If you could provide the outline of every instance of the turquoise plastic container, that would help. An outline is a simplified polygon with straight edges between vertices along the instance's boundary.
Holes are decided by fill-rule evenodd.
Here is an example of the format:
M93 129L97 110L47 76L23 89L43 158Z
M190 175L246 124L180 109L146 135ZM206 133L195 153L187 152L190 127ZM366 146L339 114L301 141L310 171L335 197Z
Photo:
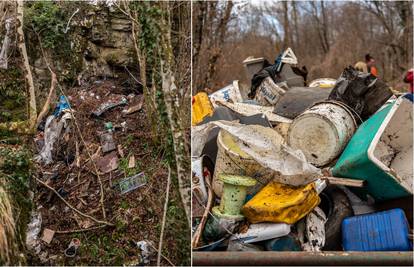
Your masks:
M412 194L412 161L412 103L405 99L400 98L386 105L361 125L349 142L332 170L333 177L344 177L365 180L367 181L365 188L349 188L355 193L363 199L367 199L367 194L371 195L376 201L381 201L408 196ZM404 150L404 153L396 154L391 160L390 166L383 162L383 156L379 151L381 147L394 146L400 150ZM389 137L391 132L394 137L399 143L397 144ZM398 161L398 166L394 166L392 162L396 157ZM400 170L402 164L405 166Z

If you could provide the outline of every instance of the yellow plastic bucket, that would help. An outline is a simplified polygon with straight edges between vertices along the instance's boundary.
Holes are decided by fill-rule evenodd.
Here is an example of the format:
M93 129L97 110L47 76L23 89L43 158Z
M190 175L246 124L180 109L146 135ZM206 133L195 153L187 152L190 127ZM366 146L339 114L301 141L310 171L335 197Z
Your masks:
M254 194L257 192L271 180L275 177L273 173L262 166L247 154L241 150L239 146L236 143L233 136L226 131L222 129L218 135L217 141L218 149L214 174L213 179L213 190L217 196L221 197L223 188L223 182L218 178L221 173L236 175L248 176L257 180L257 185L248 188L247 194Z

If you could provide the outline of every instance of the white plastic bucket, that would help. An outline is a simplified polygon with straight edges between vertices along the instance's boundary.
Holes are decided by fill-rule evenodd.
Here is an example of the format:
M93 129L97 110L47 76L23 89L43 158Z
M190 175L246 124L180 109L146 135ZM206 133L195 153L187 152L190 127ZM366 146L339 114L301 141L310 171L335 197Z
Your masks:
M287 141L292 148L302 150L307 160L316 166L325 166L334 160L343 150L357 128L357 124L351 111L340 102L333 101L319 102L294 119L289 129Z
M215 101L233 102L232 103L242 102L243 100L240 90L238 80L235 80L229 85L221 89L220 89L209 95L210 100L214 108L218 107Z
M285 90L274 82L271 77L266 77L262 82L257 89L256 95L255 96L255 100L260 104L258 105L267 106L274 106L281 98L285 93L287 91Z

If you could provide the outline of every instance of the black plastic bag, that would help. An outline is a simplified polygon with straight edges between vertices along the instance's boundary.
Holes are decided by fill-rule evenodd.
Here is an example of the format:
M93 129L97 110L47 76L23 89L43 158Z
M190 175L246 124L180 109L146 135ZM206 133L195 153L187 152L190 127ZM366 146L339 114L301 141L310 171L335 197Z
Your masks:
M387 85L372 74L360 72L351 66L348 66L342 73L335 85L328 98L330 100L340 101L350 107L362 120L366 120L382 106L392 94Z

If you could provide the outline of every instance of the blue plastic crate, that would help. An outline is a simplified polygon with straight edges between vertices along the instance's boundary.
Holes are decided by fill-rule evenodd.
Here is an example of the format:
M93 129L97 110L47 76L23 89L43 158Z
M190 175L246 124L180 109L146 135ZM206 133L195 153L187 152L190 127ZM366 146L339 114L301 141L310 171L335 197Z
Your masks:
M412 244L408 237L409 233L409 226L403 210L397 208L387 211L350 217L343 220L342 225L342 235L343 247L345 251L408 251L412 249Z

